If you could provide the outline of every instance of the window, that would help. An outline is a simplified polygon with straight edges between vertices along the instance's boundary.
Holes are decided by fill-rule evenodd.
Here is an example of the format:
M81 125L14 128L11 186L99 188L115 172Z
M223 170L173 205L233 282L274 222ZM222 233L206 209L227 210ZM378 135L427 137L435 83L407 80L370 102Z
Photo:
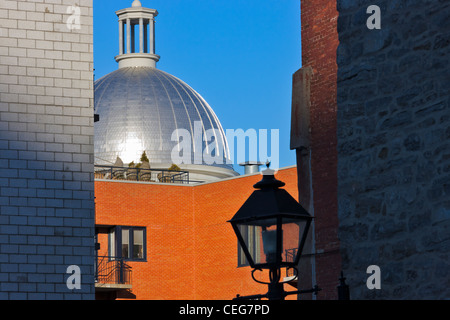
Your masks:
M146 229L142 227L117 226L113 228L109 234L109 253L110 257L122 258L126 260L133 261L146 261Z
M241 233L246 243L250 254L256 259L255 263L259 263L261 246L260 245L260 239L258 239L259 231L259 227L254 226L249 228L242 228ZM244 267L250 265L241 246L238 241L238 267Z
M133 232L133 253L132 255L133 259L143 259L144 257L144 240L143 242L144 236L144 230L140 230L134 229Z
M130 242L130 234L129 229L122 229L122 233L121 252L121 257L128 259L130 258L129 246Z

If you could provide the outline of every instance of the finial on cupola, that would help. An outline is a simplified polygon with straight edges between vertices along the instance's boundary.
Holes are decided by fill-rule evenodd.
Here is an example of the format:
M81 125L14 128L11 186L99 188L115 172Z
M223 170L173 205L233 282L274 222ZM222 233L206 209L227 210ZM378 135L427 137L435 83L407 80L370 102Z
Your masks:
M142 5L140 1L138 0L134 0L132 4L132 7L142 7Z

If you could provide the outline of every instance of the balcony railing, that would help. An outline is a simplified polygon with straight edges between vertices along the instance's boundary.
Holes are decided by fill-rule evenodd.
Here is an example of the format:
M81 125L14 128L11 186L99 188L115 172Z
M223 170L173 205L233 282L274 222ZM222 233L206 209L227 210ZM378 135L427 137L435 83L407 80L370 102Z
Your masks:
M127 264L126 264L122 258L111 257L107 256L98 256L97 261L97 267L95 275L95 279L97 284L102 285L107 285L111 288L111 285L126 285L131 286L132 274L132 268Z
M297 248L292 248L294 249L287 249L285 250L286 260L288 262L293 262L298 250ZM295 270L292 268L287 268L286 271L286 277L290 277L295 276Z
M100 165L94 165L94 173L95 179L120 180L130 181L153 182L170 183L185 184L189 184L189 171L175 171L160 169L149 169L130 167L120 167Z

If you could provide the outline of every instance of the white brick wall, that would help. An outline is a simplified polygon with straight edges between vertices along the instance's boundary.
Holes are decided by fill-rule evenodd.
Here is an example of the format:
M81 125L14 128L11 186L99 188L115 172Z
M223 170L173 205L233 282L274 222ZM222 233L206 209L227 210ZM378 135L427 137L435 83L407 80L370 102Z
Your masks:
M0 267L0 299L94 299L94 221L93 147L93 16L92 0L0 0ZM76 263L81 269L81 290L69 290L66 285L67 267ZM67 12L67 7L75 5L81 6L80 29L69 30L66 23L70 16Z

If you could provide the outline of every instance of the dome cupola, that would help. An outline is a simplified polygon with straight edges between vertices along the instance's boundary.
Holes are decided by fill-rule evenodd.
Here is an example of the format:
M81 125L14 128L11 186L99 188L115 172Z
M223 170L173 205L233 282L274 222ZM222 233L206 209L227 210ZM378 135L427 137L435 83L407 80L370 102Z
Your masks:
M118 157L126 164L140 159L141 154L145 151L152 168L167 169L174 163L184 170L190 171L190 180L210 181L238 175L233 169L229 159L230 155L225 133L214 111L200 94L180 79L156 68L159 56L155 54L155 36L154 19L159 13L155 10L142 7L141 1L135 0L130 8L115 12L119 18L119 55L114 58L119 64L119 68L96 81L94 85L95 89L95 113L100 115L100 121L95 123L94 128L95 163L99 165L113 165ZM183 163L176 163L173 156L178 157L181 151ZM185 147L188 138L188 147L180 150L181 141ZM216 160L212 162L204 159L208 157ZM210 138L212 132L214 132L214 137Z

